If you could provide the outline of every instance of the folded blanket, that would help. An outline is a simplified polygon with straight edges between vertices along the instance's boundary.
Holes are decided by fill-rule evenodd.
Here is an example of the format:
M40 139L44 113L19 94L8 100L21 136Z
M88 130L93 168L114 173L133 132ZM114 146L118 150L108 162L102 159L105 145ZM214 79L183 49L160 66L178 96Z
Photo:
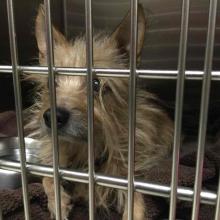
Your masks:
M2 209L3 213L3 220L24 220L24 214L22 196L22 192L21 188L14 190L6 189L0 191L0 205ZM44 192L42 185L39 183L33 183L29 185L28 190L29 194L30 206L31 220L50 220L50 215L47 209L47 198ZM75 206L74 210L71 214L71 217L68 219L81 220L88 220L88 210L87 205L82 203L79 201ZM106 216L99 213L96 219L99 220L114 220L119 219L119 214L112 210L110 219L105 217Z
M204 160L203 177L203 189L211 190L216 191L219 171L220 161L220 154L216 152L219 150L219 146L213 147L209 149L208 148L205 154ZM179 175L178 185L193 188L194 184L195 173L196 159L196 151L193 151L183 156L180 156ZM170 185L171 174L172 160L168 159L162 162L159 166L153 169L149 172L148 179L149 182L159 183L163 184ZM151 197L154 202L156 206L154 207L155 211L149 215L149 219L168 219L169 204L169 200L163 199L162 198L158 199L154 197ZM187 220L191 219L192 204L191 202L181 201L177 200L177 219ZM210 205L200 204L199 220L214 219L214 215L215 207ZM187 143L190 145L193 143ZM145 205L148 206L148 204Z
M22 190L20 189L14 190L6 189L0 191L0 205L2 209L4 219L7 220L23 220L24 218L23 204L22 197ZM48 211L47 210L47 199L42 187L42 185L38 183L34 184L30 184L28 189L29 193L30 205L31 215L31 219L35 220L46 220L50 219L50 216Z
M203 189L217 190L216 189L220 164L220 140L214 143L216 144L211 143L207 144L204 161L203 178ZM183 151L180 157L179 178L179 186L193 187L194 183L196 159L196 142L192 141L188 141L183 144L184 152ZM22 193L21 189L12 190L8 189L0 190L0 205L2 208L4 219L19 220L24 220L24 215L22 199ZM47 199L42 186L40 183L31 183L29 186L29 191L30 207L32 219L43 220L50 220L50 215L47 209ZM169 199L145 195L147 218L149 220L159 220L168 218L169 204ZM148 177L147 181L155 183L159 183L168 185L170 184L171 174L172 160L169 158L161 162L161 164L148 172ZM88 204L85 204L81 201L76 203L70 215L70 220L88 220ZM177 219L186 220L191 219L191 212L192 202L177 201ZM201 205L200 207L199 220L214 219L214 206L208 205ZM97 213L96 220L118 220L122 218L115 210L111 210L109 217L103 214L102 210L98 210ZM5 132L1 132L1 125L5 125L1 121L1 114L0 115L0 133L8 134ZM13 133L15 131L8 129L9 133ZM9 120L10 123L14 123L13 120ZM6 124L3 128L7 128ZM4 120L7 117L2 117Z

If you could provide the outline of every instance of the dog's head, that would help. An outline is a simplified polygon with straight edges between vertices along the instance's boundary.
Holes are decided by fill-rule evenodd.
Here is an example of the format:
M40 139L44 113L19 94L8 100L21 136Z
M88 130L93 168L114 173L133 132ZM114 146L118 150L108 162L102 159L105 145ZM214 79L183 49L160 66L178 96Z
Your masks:
M127 132L128 90L128 79L110 77L103 77L101 78L94 76L93 84L94 92L94 127L96 148L103 152L103 147L107 149L107 145L116 146L117 138L123 133ZM86 76L56 76L57 112L57 120L58 132L62 140L70 141L87 142L87 97ZM95 67L104 68L124 68L128 66L130 46L130 11L112 34L100 34L94 35L93 46L93 62ZM86 67L86 44L85 37L81 37L77 38L73 41L69 41L54 27L52 27L54 44L54 58L56 67ZM46 135L50 134L51 122L51 114L48 87L48 79L42 78L40 81L41 92L40 90L40 98L38 101L37 120L41 125L40 131ZM40 6L36 20L35 32L39 51L39 60L41 65L47 65L47 53L45 33L45 21L44 8ZM143 8L139 4L138 11L138 27L137 54L139 58L143 46L145 30L145 17Z
M94 76L93 80L94 106L94 132L95 156L98 160L103 154L108 156L108 164L106 172L113 174L119 174L119 170L127 171L128 149L128 78L110 77L100 77ZM72 76L56 75L57 118L57 122L60 145L60 149L67 149L62 155L70 156L69 160L74 161L75 165L80 166L86 166L87 156L87 136L88 132L87 113L87 80L86 76ZM172 123L165 113L151 101L156 99L153 95L143 90L137 89L136 110L135 170L140 173L151 167L167 154L171 148L172 138ZM115 30L112 34L98 34L94 35L93 44L93 66L99 68L127 68L129 63L130 45L130 11ZM45 163L51 163L52 159L51 154L50 134L51 122L50 97L48 85L48 77L39 77L35 74L33 77L38 81L38 94L36 103L31 109L33 113L26 128L33 132L29 136L36 137L41 137L43 146L49 146L48 151L43 155ZM52 27L54 44L54 59L56 67L86 67L86 42L85 37L79 37L72 41L68 41L59 31ZM40 6L36 20L35 32L39 51L39 60L41 65L47 65L46 31L44 9ZM144 40L145 30L145 17L143 8L139 4L138 13L137 57L139 59ZM114 158L114 162L110 159Z

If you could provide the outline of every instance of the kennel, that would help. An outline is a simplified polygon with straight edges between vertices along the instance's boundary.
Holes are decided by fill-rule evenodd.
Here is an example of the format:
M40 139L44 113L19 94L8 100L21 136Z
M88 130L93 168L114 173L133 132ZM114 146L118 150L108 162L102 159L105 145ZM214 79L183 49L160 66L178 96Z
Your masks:
M55 187L56 215L56 219L61 219L60 194L59 184L61 178L66 180L85 183L89 185L89 220L95 219L94 214L94 188L96 184L102 186L118 189L128 190L128 220L133 219L133 193L136 191L149 195L170 198L169 219L176 219L176 204L178 200L192 201L192 220L198 219L200 203L209 204L215 207L215 220L220 219L220 185L217 191L202 190L202 183L203 163L207 129L208 112L211 82L219 80L220 75L218 61L213 71L213 58L215 37L217 10L217 0L210 0L209 9L208 26L205 51L204 65L204 69L200 71L192 70L186 70L187 48L189 25L190 0L185 0L181 1L182 7L181 26L178 61L178 68L175 70L164 70L138 69L136 65L137 11L137 0L133 0L130 4L131 12L131 41L130 68L125 70L117 69L107 69L93 68L92 63L93 58L92 41L93 31L92 12L92 0L85 0L85 18L87 62L87 68L76 68L54 67L53 42L51 27L51 5L50 0L45 0L47 33L46 37L47 43L48 67L20 65L18 58L18 49L16 40L15 19L14 14L14 0L7 0L7 12L11 58L11 66L1 65L0 70L1 74L5 73L9 73L13 75L17 121L20 151L20 163L1 159L0 164L1 169L17 171L21 173L23 198L25 214L25 219L30 219L30 206L29 208L27 173L43 176L54 177ZM173 79L176 84L175 123L173 157L171 185L165 185L138 181L134 179L134 159L135 137L135 101L136 79L138 78L152 79L163 81L169 79ZM127 179L102 175L94 173L93 123L93 90L92 83L93 73L103 77L124 77L129 78L129 154L128 175ZM88 80L88 155L89 173L72 171L59 168L58 161L59 160L56 121L56 112L55 107L56 103L55 84L55 74L72 75L78 75L87 76ZM22 102L22 94L20 83L20 73L48 74L50 84L52 116L53 164L53 168L35 164L26 163L24 134L23 129ZM194 188L178 187L178 181L179 151L180 151L183 106L184 86L184 79L202 81L202 91L201 98L196 169ZM67 17L67 0L64 3L64 30L68 36Z

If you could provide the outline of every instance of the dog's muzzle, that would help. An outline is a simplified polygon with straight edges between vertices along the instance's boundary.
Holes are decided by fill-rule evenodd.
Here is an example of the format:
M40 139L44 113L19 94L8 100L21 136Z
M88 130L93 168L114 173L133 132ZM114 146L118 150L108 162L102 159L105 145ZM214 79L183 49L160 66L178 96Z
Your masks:
M69 119L70 115L70 114L66 109L62 108L56 108L56 113L57 123L57 127L60 128L64 127L67 123ZM45 123L45 125L49 128L51 128L51 109L47 109L44 113L43 116Z

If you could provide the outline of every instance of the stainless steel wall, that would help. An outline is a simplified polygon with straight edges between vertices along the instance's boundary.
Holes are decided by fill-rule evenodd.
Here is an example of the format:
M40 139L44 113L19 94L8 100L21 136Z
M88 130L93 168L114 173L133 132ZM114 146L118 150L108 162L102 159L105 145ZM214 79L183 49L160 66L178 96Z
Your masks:
M32 65L37 63L38 51L34 34L34 24L35 18L37 11L38 5L43 1L37 0L21 0L17 1L14 1L15 17L15 23L17 35L18 52L19 60L19 65ZM6 4L6 0L1 0L0 3L0 65L11 65L10 49L9 44L8 26ZM1 73L0 78L0 111L2 111L14 108L14 103L12 82L12 78L11 74L6 75ZM63 24L63 14L62 1L58 0L53 0L53 10L52 15L54 24L62 30ZM23 94L25 98L24 99L24 105L29 105L28 96L28 92L31 86L26 83L22 83Z
M147 17L148 26L145 40L144 49L142 55L142 63L141 67L149 69L177 69L177 64L180 30L181 8L181 1L171 0L162 1L160 0L146 0L144 1L140 1L144 6ZM189 29L189 36L187 56L186 65L186 69L203 69L205 48L208 20L209 0L192 0L190 6ZM94 14L93 18L94 22L94 27L98 30L113 30L127 12L129 8L129 0L93 0L93 8ZM80 33L84 32L84 1L78 0L66 0L67 5L66 10L67 32L69 37L76 36ZM216 30L215 49L213 68L216 69L220 69L220 5L218 5L217 22Z
M163 1L161 0L145 0L140 1L144 6L148 24L147 32L145 36L145 40L140 68L153 69L177 69L181 16L181 5L182 1L170 0ZM208 20L209 0L191 0L190 5L189 26L186 65L186 69L195 70L202 70L204 66L205 49ZM129 9L129 0L93 0L93 15L94 27L96 31L101 30L111 31L115 28ZM201 89L201 81L187 81L185 84L184 106L183 123L186 133L194 134L198 129L198 123ZM66 31L69 38L74 38L85 31L84 22L84 1L78 0L66 0ZM176 81L172 80L163 81L153 80L146 80L143 85L148 89L157 94L160 98L166 102L167 109L170 113L172 118L174 110L174 101L176 85ZM212 82L209 121L209 126L208 133L220 128L215 121L219 117L220 107L220 102L219 98L220 86L219 82ZM213 70L220 70L220 3L218 7L216 26L216 32L213 63Z

